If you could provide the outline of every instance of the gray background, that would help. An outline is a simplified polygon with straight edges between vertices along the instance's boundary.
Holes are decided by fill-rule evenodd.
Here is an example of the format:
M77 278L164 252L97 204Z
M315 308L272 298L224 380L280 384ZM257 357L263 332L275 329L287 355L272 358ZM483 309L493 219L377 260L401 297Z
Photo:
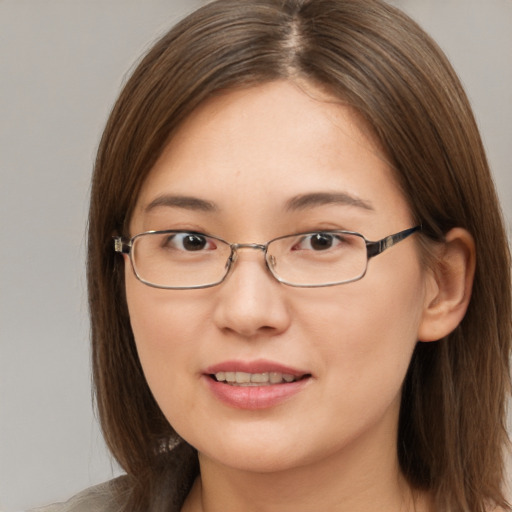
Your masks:
M66 498L83 488L111 477L118 471L106 453L91 407L87 309L84 273L84 244L89 181L95 151L104 122L125 75L141 52L178 18L203 2L195 0L0 0L0 425L0 510L18 510ZM451 58L469 93L482 133L504 207L510 234L512 221L512 181L511 162L512 124L512 0L395 0L396 4L406 10L430 32Z

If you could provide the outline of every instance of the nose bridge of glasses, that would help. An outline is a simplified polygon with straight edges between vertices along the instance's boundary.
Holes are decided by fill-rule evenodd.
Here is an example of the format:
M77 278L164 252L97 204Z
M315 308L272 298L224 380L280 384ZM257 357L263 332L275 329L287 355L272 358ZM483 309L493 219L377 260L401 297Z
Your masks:
M233 243L235 244L231 244L231 247L234 252L236 252L240 249L253 249L260 250L264 252L265 252L267 248L267 244L246 243Z
M263 244L251 243L234 243L230 244L231 254L230 258L231 262L235 262L237 260L239 249L252 249L262 251L266 256L267 245Z
M225 269L227 274L233 271L236 262L238 258L238 253L240 249L251 249L263 252L264 257L262 262L267 270L268 270L273 277L279 281L279 279L275 273L274 268L276 264L274 256L268 252L269 243L265 244L251 243L230 243L231 254L226 263Z

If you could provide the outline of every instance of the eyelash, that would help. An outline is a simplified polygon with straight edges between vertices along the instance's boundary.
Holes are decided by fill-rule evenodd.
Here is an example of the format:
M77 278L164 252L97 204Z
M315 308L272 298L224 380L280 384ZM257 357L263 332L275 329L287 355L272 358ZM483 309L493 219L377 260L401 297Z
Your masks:
M189 251L187 251L184 245L186 243L187 237L191 242L194 238L197 240L202 239L206 244L209 241L210 244L215 245L213 240L208 235L198 232L182 231L178 233L174 233L168 236L163 240L162 247L168 247L171 249L182 250L186 252L193 252L198 251L203 249L203 246L197 249L193 248ZM176 248L174 242L175 240L182 245L182 248Z
M345 241L344 237L337 234L332 233L328 231L317 231L305 236L301 237L298 243L294 245L292 249L299 246L304 242L308 242L309 247L303 250L311 250L315 251L313 246L315 238L313 237L317 236L317 241L320 241L322 236L330 241L336 245L331 245L324 250L333 248L343 244Z

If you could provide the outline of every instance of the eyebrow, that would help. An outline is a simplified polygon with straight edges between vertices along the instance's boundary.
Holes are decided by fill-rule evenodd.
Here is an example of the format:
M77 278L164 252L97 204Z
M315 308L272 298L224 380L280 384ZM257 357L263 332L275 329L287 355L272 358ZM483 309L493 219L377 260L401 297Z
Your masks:
M286 202L285 209L289 211L302 210L318 206L333 204L339 204L349 206L353 206L370 211L374 211L373 205L369 202L342 192L315 192L311 193L303 194L293 197Z
M218 211L218 207L213 203L209 201L195 197L179 195L161 195L156 198L147 205L144 209L145 213L159 207L174 207L197 211L210 212Z
M342 192L315 192L295 196L288 200L285 205L285 210L290 211L298 211L329 204L339 204L349 206L353 206L370 211L375 211L370 202L363 200ZM214 203L206 200L191 196L177 195L161 195L156 198L145 207L143 211L148 212L159 207L176 207L196 211L211 212L215 212L219 210L218 206Z

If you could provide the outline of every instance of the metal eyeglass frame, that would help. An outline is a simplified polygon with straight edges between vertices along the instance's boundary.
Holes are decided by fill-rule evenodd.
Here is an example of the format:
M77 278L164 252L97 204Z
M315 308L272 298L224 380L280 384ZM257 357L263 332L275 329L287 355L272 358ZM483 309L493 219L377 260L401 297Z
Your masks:
M229 274L236 260L237 250L242 249L253 249L260 250L264 253L266 266L270 273L278 282L292 287L309 288L328 287L357 281L363 278L367 271L369 260L402 241L414 233L422 229L421 224L387 236L377 241L367 240L361 233L343 230L327 230L318 232L345 234L358 236L364 240L367 251L367 261L364 271L358 276L352 279L320 284L297 284L286 281L277 275L269 263L267 249L272 242L288 237L315 234L315 231L281 236L273 239L264 244L250 243L231 243L219 237L208 235L202 233L177 230L148 231L138 234L127 240L120 236L113 236L115 252L128 255L135 275L139 281L151 287L163 289L197 289L213 287L222 283ZM131 250L134 240L142 236L150 234L186 233L204 236L220 241L229 246L231 251L226 263L226 269L222 278L215 282L202 285L184 286L165 286L152 283L141 278L136 271Z

